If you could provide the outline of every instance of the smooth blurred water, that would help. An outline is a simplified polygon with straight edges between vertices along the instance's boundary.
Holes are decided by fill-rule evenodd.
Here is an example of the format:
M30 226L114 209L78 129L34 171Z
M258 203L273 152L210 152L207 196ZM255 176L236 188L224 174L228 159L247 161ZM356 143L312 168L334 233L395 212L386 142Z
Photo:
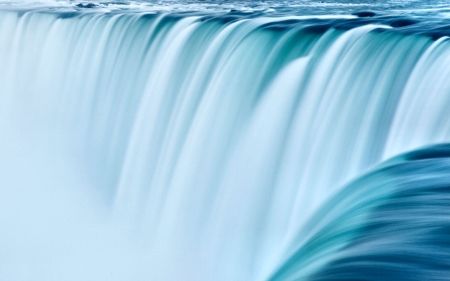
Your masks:
M447 120L449 96L450 49L445 6L438 3L400 2L250 2L149 2L99 3L93 8L76 7L77 2L55 1L43 3L4 3L0 16L0 221L0 280L292 280L359 279L370 275L370 279L445 280L449 262L446 254L449 238L446 226L447 146L428 148L381 163L392 157L424 146L449 142L450 124ZM391 221L398 223L400 229L390 230ZM434 257L430 264L424 264L425 257ZM375 14L357 14L371 9ZM354 264L366 259L363 267Z

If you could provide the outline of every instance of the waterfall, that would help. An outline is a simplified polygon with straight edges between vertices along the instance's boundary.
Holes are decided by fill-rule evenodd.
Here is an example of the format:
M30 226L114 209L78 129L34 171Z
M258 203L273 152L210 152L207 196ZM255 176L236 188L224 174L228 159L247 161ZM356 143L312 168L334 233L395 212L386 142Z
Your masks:
M377 236L364 228L377 223L374 217L395 198L425 191L420 177L444 184L450 179L442 171L448 168L447 159L429 156L426 164L419 159L386 160L409 151L450 141L450 124L446 111L450 104L450 44L446 36L436 39L425 34L404 34L383 23L359 23L348 28L332 26L335 21L345 22L355 16L314 16L254 17L190 13L105 12L78 12L10 9L0 12L0 190L0 224L8 229L0 237L0 275L9 280L298 280L324 280L336 273L333 265L351 267L345 257L364 248L364 237ZM415 184L412 191L404 191L409 179ZM323 241L323 250L313 242Z

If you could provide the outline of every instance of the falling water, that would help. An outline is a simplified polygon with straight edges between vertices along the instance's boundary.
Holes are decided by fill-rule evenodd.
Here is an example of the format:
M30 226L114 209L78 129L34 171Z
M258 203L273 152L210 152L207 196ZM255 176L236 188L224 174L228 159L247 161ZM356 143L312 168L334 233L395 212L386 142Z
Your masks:
M352 279L332 266L345 262L344 256L355 257L366 250L359 240L376 235L365 231L397 195L425 192L422 178L441 185L449 182L445 149L425 159L403 158L380 164L391 157L428 145L449 142L450 132L447 109L450 105L450 41L423 33L399 32L387 22L364 22L353 16L248 16L189 13L105 12L79 12L10 9L0 12L0 226L0 276L4 280L298 280L326 280L328 275ZM413 276L411 267L404 266L405 278ZM448 269L449 258L447 253L440 266ZM432 268L428 276L444 277ZM449 201L444 189L440 189L441 199ZM393 246L401 249L406 246L399 242ZM435 226L444 222L429 220ZM382 230L379 239L389 231Z

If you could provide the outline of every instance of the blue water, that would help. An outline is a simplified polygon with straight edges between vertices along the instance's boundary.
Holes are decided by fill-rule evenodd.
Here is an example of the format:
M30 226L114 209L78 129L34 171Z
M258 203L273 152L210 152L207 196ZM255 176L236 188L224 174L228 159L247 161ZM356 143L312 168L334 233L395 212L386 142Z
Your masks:
M450 218L448 210L449 192L449 144L442 144L418 150L393 158L377 167L351 183L332 199L326 205L314 218L310 223L311 227L321 224L324 218L334 218L314 231L313 237L306 242L301 243L293 254L271 278L271 280L295 280L309 263L319 262L323 258L327 258L327 264L306 278L306 280L448 280L449 258L449 236ZM336 252L330 251L335 241L346 240L351 241Z
M119 2L31 1L22 2L0 1L0 239L0 280L450 280L449 170L450 43L449 39L450 7L443 1L222 1L123 1Z

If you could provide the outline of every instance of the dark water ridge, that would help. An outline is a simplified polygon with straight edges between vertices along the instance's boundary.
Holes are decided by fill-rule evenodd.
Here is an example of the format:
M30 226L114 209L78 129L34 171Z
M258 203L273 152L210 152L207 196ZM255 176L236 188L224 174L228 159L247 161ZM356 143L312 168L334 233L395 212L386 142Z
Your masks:
M317 229L307 242L303 242L298 251L272 276L271 280L296 280L300 276L307 280L450 280L448 273L450 266L450 211L448 207L450 202L450 176L448 172L450 167L450 144L440 144L427 147L404 154L387 161L350 184L329 201L322 210L311 221L311 229L325 221L325 227ZM328 262L313 274L306 278L300 275L302 271L325 255L329 258ZM345 246L334 252L329 249L338 249L341 242L346 240Z

